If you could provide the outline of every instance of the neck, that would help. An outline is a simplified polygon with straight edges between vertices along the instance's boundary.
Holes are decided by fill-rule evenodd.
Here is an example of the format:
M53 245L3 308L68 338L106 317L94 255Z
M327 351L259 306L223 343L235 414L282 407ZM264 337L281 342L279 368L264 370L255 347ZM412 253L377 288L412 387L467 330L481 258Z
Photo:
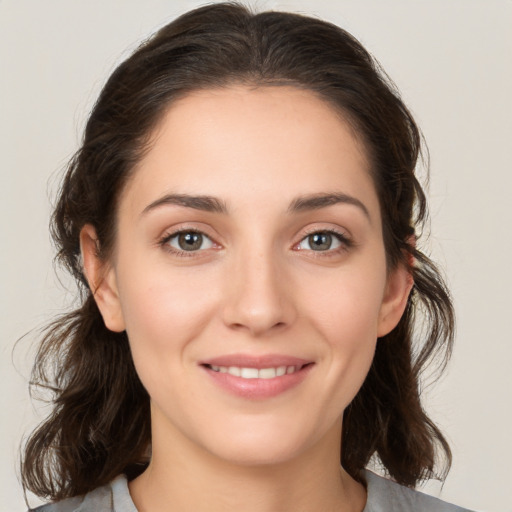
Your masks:
M226 512L230 511L259 512L279 512L290 510L305 512L314 511L361 512L364 507L366 496L363 486L354 481L340 466L339 455L341 425L316 444L292 459L282 462L254 465L233 463L222 459L208 452L182 436L179 440L174 436L163 436L163 432L153 432L153 457L147 470L130 484L130 493L139 512L207 512Z

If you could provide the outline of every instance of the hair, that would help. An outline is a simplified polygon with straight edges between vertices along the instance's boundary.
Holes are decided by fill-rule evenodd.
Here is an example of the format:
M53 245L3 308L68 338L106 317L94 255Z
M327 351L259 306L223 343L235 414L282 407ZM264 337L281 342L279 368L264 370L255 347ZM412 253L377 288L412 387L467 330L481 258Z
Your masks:
M110 332L105 326L81 267L79 235L85 223L95 226L101 258L108 259L115 244L117 206L122 189L149 145L151 134L171 103L193 91L238 85L257 86L294 86L315 93L348 120L364 143L371 165L371 173L380 202L383 235L389 269L404 264L415 281L405 312L395 330L378 340L374 359L362 388L344 412L341 463L350 476L361 480L361 471L371 460L378 459L389 475L400 484L412 486L427 478L443 477L449 469L452 454L444 437L425 412L420 401L421 375L432 361L444 369L453 343L454 315L450 297L439 271L415 242L427 219L426 197L414 173L423 147L420 131L396 89L375 60L353 36L333 24L302 15L279 12L254 13L237 3L221 3L192 10L156 32L116 69L106 83L89 117L81 146L68 165L50 227L58 251L56 260L69 270L79 285L80 303L77 309L57 319L44 332L34 365L31 385L51 390L53 407L50 416L34 431L24 446L22 473L24 488L40 496L56 500L82 494L107 483L121 472L132 478L146 469L151 440L149 398L135 371L126 333Z

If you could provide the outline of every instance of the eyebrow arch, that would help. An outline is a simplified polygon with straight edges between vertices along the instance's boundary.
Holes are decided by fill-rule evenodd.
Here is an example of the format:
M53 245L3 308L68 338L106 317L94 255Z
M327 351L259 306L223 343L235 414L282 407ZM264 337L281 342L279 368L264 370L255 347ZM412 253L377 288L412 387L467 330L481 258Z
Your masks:
M370 215L366 206L358 199L352 196L342 193L318 193L320 194L315 194L297 197L291 204L288 209L289 213L320 209L337 204L347 204L355 206L361 210L369 220L370 219Z
M186 194L167 194L154 201L144 208L142 215L148 212L164 205L176 205L200 210L209 212L226 214L228 211L226 204L217 198L212 196L202 195L197 196ZM288 213L319 209L340 203L352 205L358 207L370 220L370 216L367 208L360 200L352 196L342 193L320 193L305 196L301 196L292 201L288 209Z
M214 213L227 213L227 208L224 202L212 196L202 195L197 196L186 194L167 194L156 200L144 208L142 215L146 214L148 212L164 205L176 205Z

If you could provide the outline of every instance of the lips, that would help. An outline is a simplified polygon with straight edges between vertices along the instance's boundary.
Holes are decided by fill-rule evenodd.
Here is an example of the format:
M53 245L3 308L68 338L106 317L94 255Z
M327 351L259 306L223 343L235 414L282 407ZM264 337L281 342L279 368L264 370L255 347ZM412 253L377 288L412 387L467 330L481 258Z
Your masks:
M231 354L212 358L199 362L203 365L216 366L224 366L228 367L233 366L240 367L255 368L259 369L263 368L285 366L303 366L312 362L305 359L284 355L274 354L276 355L270 354L258 356L254 356L243 354Z
M208 367L216 372L225 373L238 377L249 379L254 379L258 378L263 379L270 379L282 376L286 374L291 374L299 370L303 366L283 366L263 368L242 367L234 366L220 366L212 365Z
M308 374L314 363L304 359L282 355L266 355L257 357L240 354L233 354L214 358L203 361L200 364L214 383L230 393L248 399L262 399L274 397L300 384Z

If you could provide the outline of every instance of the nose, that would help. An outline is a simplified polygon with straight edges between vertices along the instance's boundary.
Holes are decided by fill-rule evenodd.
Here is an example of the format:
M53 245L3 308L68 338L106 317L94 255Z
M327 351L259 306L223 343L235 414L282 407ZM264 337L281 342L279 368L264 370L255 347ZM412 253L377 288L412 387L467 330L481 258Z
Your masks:
M287 277L287 273L277 258L273 257L271 251L254 253L249 250L238 255L235 262L229 270L223 312L223 322L232 329L249 332L252 336L260 337L283 329L292 324L296 317L296 309Z

